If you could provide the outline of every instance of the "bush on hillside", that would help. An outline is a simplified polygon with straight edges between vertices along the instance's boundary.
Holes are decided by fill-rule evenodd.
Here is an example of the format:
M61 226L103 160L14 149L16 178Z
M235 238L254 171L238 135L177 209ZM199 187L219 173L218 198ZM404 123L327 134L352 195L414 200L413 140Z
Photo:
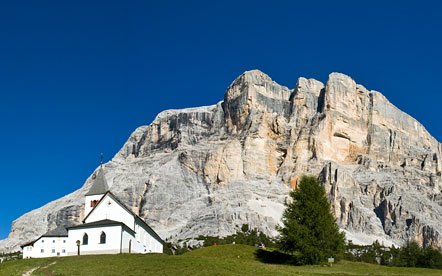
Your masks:
M210 246L216 243L217 245L228 244L241 244L254 246L256 245L263 244L267 247L275 247L276 245L274 240L263 233L255 229L249 229L249 225L243 224L240 231L235 234L229 236L223 237L201 236L195 239L204 241L204 246Z
M391 257L391 253L389 248L384 246L380 245L378 241L376 241L371 245L356 245L351 243L351 240L346 246L346 250L344 256L345 259L351 261L362 262L376 264L388 265Z
M241 244L254 246L258 245L263 244L267 247L275 247L276 245L275 241L271 238L267 236L263 233L255 229L249 229L249 224L244 224L237 233L229 236L224 237L204 236L200 236L195 239L201 241L203 246L211 246L215 244L219 245L228 244ZM180 241L177 243L166 243L163 251L165 254L176 255L180 255L193 249L192 247L188 246L185 241Z
M185 245L181 246L179 244L175 244L170 242L166 242L164 245L163 249L163 253L169 255L181 255L189 251L189 248L186 246Z

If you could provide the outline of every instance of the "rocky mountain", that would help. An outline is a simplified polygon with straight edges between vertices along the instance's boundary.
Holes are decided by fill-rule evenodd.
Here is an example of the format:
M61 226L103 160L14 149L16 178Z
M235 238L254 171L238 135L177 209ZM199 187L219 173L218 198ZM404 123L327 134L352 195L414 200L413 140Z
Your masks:
M275 229L284 208L283 203L301 175L310 174L318 176L323 182L339 225L354 243L370 243L377 239L385 243L400 245L408 239L415 239L424 246L431 245L442 249L442 158L442 146L425 129L420 123L394 106L379 92L369 91L349 77L339 73L331 73L326 85L313 79L299 78L294 90L280 85L262 72L254 70L243 73L228 88L221 103L210 106L161 112L151 124L137 128L122 148L105 167L106 178L111 189L125 204L142 217L164 238L175 240L204 235L227 235L233 233L246 223L270 235L275 235ZM60 224L78 223L83 216L83 197L94 180L95 172L79 190L24 215L13 222L10 237L0 242L0 247L10 251Z

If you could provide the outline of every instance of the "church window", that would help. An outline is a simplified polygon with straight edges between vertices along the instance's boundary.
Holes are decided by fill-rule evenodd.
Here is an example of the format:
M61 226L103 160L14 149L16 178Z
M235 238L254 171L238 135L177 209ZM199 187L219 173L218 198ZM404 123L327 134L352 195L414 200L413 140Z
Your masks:
M41 253L44 253L44 249L41 249Z
M106 235L103 231L100 236L100 242L101 244L105 244L106 242Z
M55 249L52 249L52 253L55 253Z
M66 243L66 240L63 240L63 243Z
M41 242L44 243L44 242L43 238Z
M62 249L62 253L66 253L66 250L64 249Z
M55 240L53 240L53 243L55 243Z
M83 245L87 245L88 243L88 235L85 233L84 232L83 239Z
M98 200L93 200L90 202L90 206L93 207L94 207L98 204Z

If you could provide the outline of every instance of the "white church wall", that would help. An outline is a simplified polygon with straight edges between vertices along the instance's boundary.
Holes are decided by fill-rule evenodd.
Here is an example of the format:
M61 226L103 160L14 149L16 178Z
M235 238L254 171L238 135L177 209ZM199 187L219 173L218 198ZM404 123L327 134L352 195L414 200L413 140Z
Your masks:
M134 231L134 219L133 215L129 212L118 202L114 198L108 194L102 201L86 219L86 223L107 219L122 222Z
M68 236L69 234L68 254L69 256L73 255L77 255L77 246L76 241L79 240L80 242L80 255L105 254L115 254L120 253L120 249L122 236L122 229L121 225L116 225L114 226L104 226L84 228L79 228L69 229ZM102 244L100 242L100 236L103 231L106 235L106 243ZM83 244L83 235L86 233L88 236L88 245Z
M91 202L95 200L98 201L102 198L103 195L101 194L97 195L93 195L87 196L85 198L85 212L84 214L86 217L93 208L93 206L91 206Z
M148 253L148 249L147 246L146 246L140 242L136 240L134 240L133 244L133 248L132 252L134 253L138 253L143 254Z
M149 228L144 225L145 224L139 223L137 220L136 224L135 229L137 241L138 241L142 244L147 248L147 252L145 253L163 253L163 245L161 241L156 238Z
M143 253L139 251L136 244L136 240L135 236L132 231L131 233L123 228L123 232L122 237L123 237L122 248L122 253L129 253L129 243L131 243L130 248L130 253Z
M35 242L34 242L33 246L27 246L23 248L23 258L41 258L48 257L67 256L67 237L42 237Z
M24 259L29 258L31 258L33 255L33 246L31 245L27 246L24 246L23 249L23 257Z

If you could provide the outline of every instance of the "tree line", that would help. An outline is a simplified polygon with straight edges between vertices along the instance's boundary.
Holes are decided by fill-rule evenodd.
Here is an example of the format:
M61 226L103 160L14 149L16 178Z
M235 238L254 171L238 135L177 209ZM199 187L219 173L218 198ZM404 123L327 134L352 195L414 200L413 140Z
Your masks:
M8 253L0 253L0 263L3 262L12 260L21 259L22 257L22 252L18 251L14 252Z
M391 266L410 267L433 268L442 269L442 255L438 250L431 247L425 247L427 248L420 247L416 241L409 241L402 247L398 248L393 245L391 248L380 245L378 240L371 245L357 245L350 243L346 246L346 250L344 258L347 260Z

